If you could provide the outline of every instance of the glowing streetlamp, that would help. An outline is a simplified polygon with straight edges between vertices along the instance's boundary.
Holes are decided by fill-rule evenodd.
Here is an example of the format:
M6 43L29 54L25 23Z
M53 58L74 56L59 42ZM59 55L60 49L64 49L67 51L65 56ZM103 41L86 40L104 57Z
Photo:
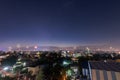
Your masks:
M9 69L10 68L6 67L2 69L5 71Z
M24 61L23 66L26 66L26 63Z
M68 61L63 61L62 65L63 63L63 66L67 66L71 63Z

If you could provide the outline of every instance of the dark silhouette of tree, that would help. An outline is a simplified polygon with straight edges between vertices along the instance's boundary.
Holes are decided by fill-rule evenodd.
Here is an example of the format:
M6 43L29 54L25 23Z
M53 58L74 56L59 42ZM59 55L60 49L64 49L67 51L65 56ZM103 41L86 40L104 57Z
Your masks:
M2 61L2 66L13 66L15 64L17 60L17 56L11 55L13 56L10 56Z

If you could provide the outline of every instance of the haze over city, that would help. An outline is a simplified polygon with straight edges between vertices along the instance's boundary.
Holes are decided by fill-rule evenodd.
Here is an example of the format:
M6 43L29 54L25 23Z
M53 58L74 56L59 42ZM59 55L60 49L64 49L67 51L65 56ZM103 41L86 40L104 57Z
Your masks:
M49 45L58 46L89 45L110 45L119 48L120 42L119 33L120 35L120 26L119 28L120 22L119 24L120 18L120 8L119 1L103 0L98 1L94 0L87 0L83 1L79 0L32 0L1 0L0 3L0 48L5 48L9 46L16 46L17 44L26 45L37 45L44 46Z

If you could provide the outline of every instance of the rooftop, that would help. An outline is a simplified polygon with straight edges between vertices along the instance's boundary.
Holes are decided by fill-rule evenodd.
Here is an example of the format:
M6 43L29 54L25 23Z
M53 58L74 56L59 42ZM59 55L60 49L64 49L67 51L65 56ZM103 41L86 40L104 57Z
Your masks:
M95 61L91 61L90 64L92 69L97 69L102 70L113 71L120 72L120 63L118 62L109 62Z

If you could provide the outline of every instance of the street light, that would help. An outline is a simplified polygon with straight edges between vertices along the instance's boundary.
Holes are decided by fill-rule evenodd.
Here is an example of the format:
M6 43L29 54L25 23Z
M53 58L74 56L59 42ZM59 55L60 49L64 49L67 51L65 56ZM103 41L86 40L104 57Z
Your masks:
M71 63L69 61L63 61L63 66L67 66Z
M23 66L26 66L26 63L24 61Z
M8 67L4 67L3 70L5 70L5 71L9 69Z

